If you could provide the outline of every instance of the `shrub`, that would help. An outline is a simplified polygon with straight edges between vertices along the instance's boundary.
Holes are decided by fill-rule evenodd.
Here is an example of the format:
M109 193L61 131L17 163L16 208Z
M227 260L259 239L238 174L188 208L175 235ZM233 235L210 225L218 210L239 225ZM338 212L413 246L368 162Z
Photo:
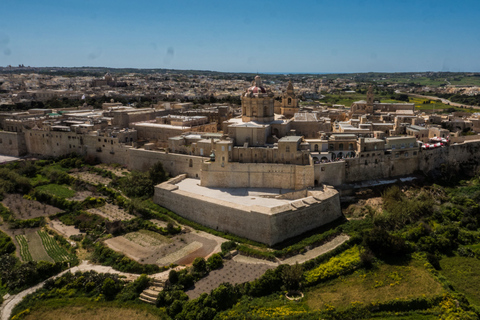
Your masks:
M221 248L222 252L228 252L237 248L237 243L233 241L226 241L221 244Z
M347 250L343 253L337 256L332 258L327 262L320 265L316 268L312 270L305 273L305 280L307 285L313 285L322 281L345 274L351 272L357 268L361 265L360 254L358 246L352 248Z
M207 264L204 258L200 257L196 257L198 258L195 258L192 264L193 268L193 271L198 273L203 274L207 272Z
M213 270L221 268L223 265L223 261L222 257L218 254L213 254L212 256L208 258L207 262L207 266L209 270Z

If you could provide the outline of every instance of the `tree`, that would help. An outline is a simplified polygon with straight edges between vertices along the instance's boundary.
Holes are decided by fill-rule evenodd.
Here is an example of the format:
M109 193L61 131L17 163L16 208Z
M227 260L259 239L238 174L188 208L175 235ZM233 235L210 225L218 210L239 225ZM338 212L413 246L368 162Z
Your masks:
M102 288L102 292L105 296L107 300L109 300L113 299L118 292L119 290L119 288L114 280L110 278L106 278L103 282Z
M282 273L282 278L285 288L289 291L294 291L299 289L301 284L301 280L303 275L303 270L302 266L298 264L298 261L296 264L291 266L287 265L283 268Z
M194 272L197 272L202 274L207 272L207 265L205 259L201 257L197 257L193 262L193 268Z
M150 168L149 173L149 177L153 184L154 185L156 185L167 180L167 175L164 170L161 162L157 162Z
M223 265L223 261L222 257L218 254L213 254L212 256L208 258L207 263L208 268L209 270L213 270L221 268Z
M172 270L169 273L169 275L168 279L170 284L173 285L177 283L179 279L178 272L174 270Z

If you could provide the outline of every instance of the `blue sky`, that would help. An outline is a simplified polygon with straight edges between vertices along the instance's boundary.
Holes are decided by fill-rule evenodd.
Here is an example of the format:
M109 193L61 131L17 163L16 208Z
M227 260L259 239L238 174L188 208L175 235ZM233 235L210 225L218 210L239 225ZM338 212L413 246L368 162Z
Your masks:
M40 0L0 0L0 66L23 64L33 66L90 66L188 69L242 72L357 72L446 71L480 71L480 0L443 1L375 0L281 1L210 1L204 0L188 1L176 0L164 1Z

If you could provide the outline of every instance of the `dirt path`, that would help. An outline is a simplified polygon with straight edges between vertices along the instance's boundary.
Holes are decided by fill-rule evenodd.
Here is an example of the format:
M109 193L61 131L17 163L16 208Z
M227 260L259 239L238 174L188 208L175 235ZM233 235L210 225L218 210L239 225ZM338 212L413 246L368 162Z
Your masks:
M292 265L298 262L300 264L317 257L334 249L349 239L350 237L346 235L339 235L330 241L322 245L307 251L303 254L299 254L288 258L284 260L279 260L279 262L274 262L256 258L240 255L236 255L233 259L234 261L242 263L259 264L264 264L272 266L277 266L281 264L287 264Z
M117 274L121 276L124 276L127 281L132 281L141 275L136 274L126 273L117 271L110 267L90 264L89 261L83 261L80 265L76 266L64 271L56 276L52 277L54 279L68 272L74 273L78 271L84 272L87 271L95 271L99 273L106 273ZM8 296L4 301L0 309L0 320L8 320L14 307L21 302L23 298L29 294L33 293L42 287L46 280L37 285L23 291L18 294L12 296ZM164 280L168 279L168 273L171 271L169 270L163 272L151 275L148 277L157 279Z

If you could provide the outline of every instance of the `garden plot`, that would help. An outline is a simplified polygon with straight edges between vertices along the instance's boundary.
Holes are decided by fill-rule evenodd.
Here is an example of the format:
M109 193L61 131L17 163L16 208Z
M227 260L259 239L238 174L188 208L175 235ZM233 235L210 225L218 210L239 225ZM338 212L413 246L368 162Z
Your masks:
M103 185L107 185L113 180L109 179L111 178L103 177L94 173L88 172L73 172L75 173L70 173L70 176L94 185L99 184Z
M71 236L77 235L84 234L83 232L79 231L80 230L73 226L68 226L62 223L61 221L57 220L50 220L48 224L50 228L56 231L68 239Z
M140 236L135 233L106 240L105 243L112 249L122 253L139 262L149 264L157 264L161 266L167 266L173 263L181 265L191 264L196 257L207 257L212 254L220 251L220 243L226 240L220 238L215 240L212 235L206 236L201 233L194 233L190 233L177 235L171 238L165 238L165 242L160 243L157 238L154 239L148 238L152 235L142 235Z
M28 242L26 237L24 236L26 235L17 235L15 237L19 245L19 249L20 255L23 261L32 261L33 259L29 251L28 246Z
M55 262L59 262L66 261L73 259L75 256L67 252L64 248L59 245L55 239L46 232L44 231L39 231L37 232L41 239L43 245L47 253Z
M125 212L125 210L117 206L112 204L107 203L103 206L98 208L92 208L88 210L86 210L90 213L99 215L111 221L122 220L120 221L126 220L130 220L136 217L132 215Z
M9 208L14 214L15 218L20 219L30 219L43 216L49 216L57 213L62 212L62 210L52 206L40 203L40 202L32 200L24 199L22 195L18 194L6 194L4 200L2 201L3 205Z
M73 197L67 199L67 200L74 201L82 201L86 199L88 197L93 197L96 195L92 192L90 191L77 191Z
M260 277L269 269L275 268L275 266L266 264L258 264L242 263L231 260L230 261L226 261L221 269L211 271L207 276L195 283L194 287L186 292L190 299L194 299L198 297L203 293L207 293L216 288L222 283L227 282L231 283L232 285L252 281Z
M28 232L25 235L28 247L28 250L31 255L32 260L37 261L41 261L41 260L50 262L54 262L54 261L48 254L43 245L42 240L37 232L33 230L29 230L23 229Z
M130 171L127 169L120 166L114 166L107 164L101 164L94 166L96 167L105 170L107 170L111 172L117 176L121 177L129 173Z

